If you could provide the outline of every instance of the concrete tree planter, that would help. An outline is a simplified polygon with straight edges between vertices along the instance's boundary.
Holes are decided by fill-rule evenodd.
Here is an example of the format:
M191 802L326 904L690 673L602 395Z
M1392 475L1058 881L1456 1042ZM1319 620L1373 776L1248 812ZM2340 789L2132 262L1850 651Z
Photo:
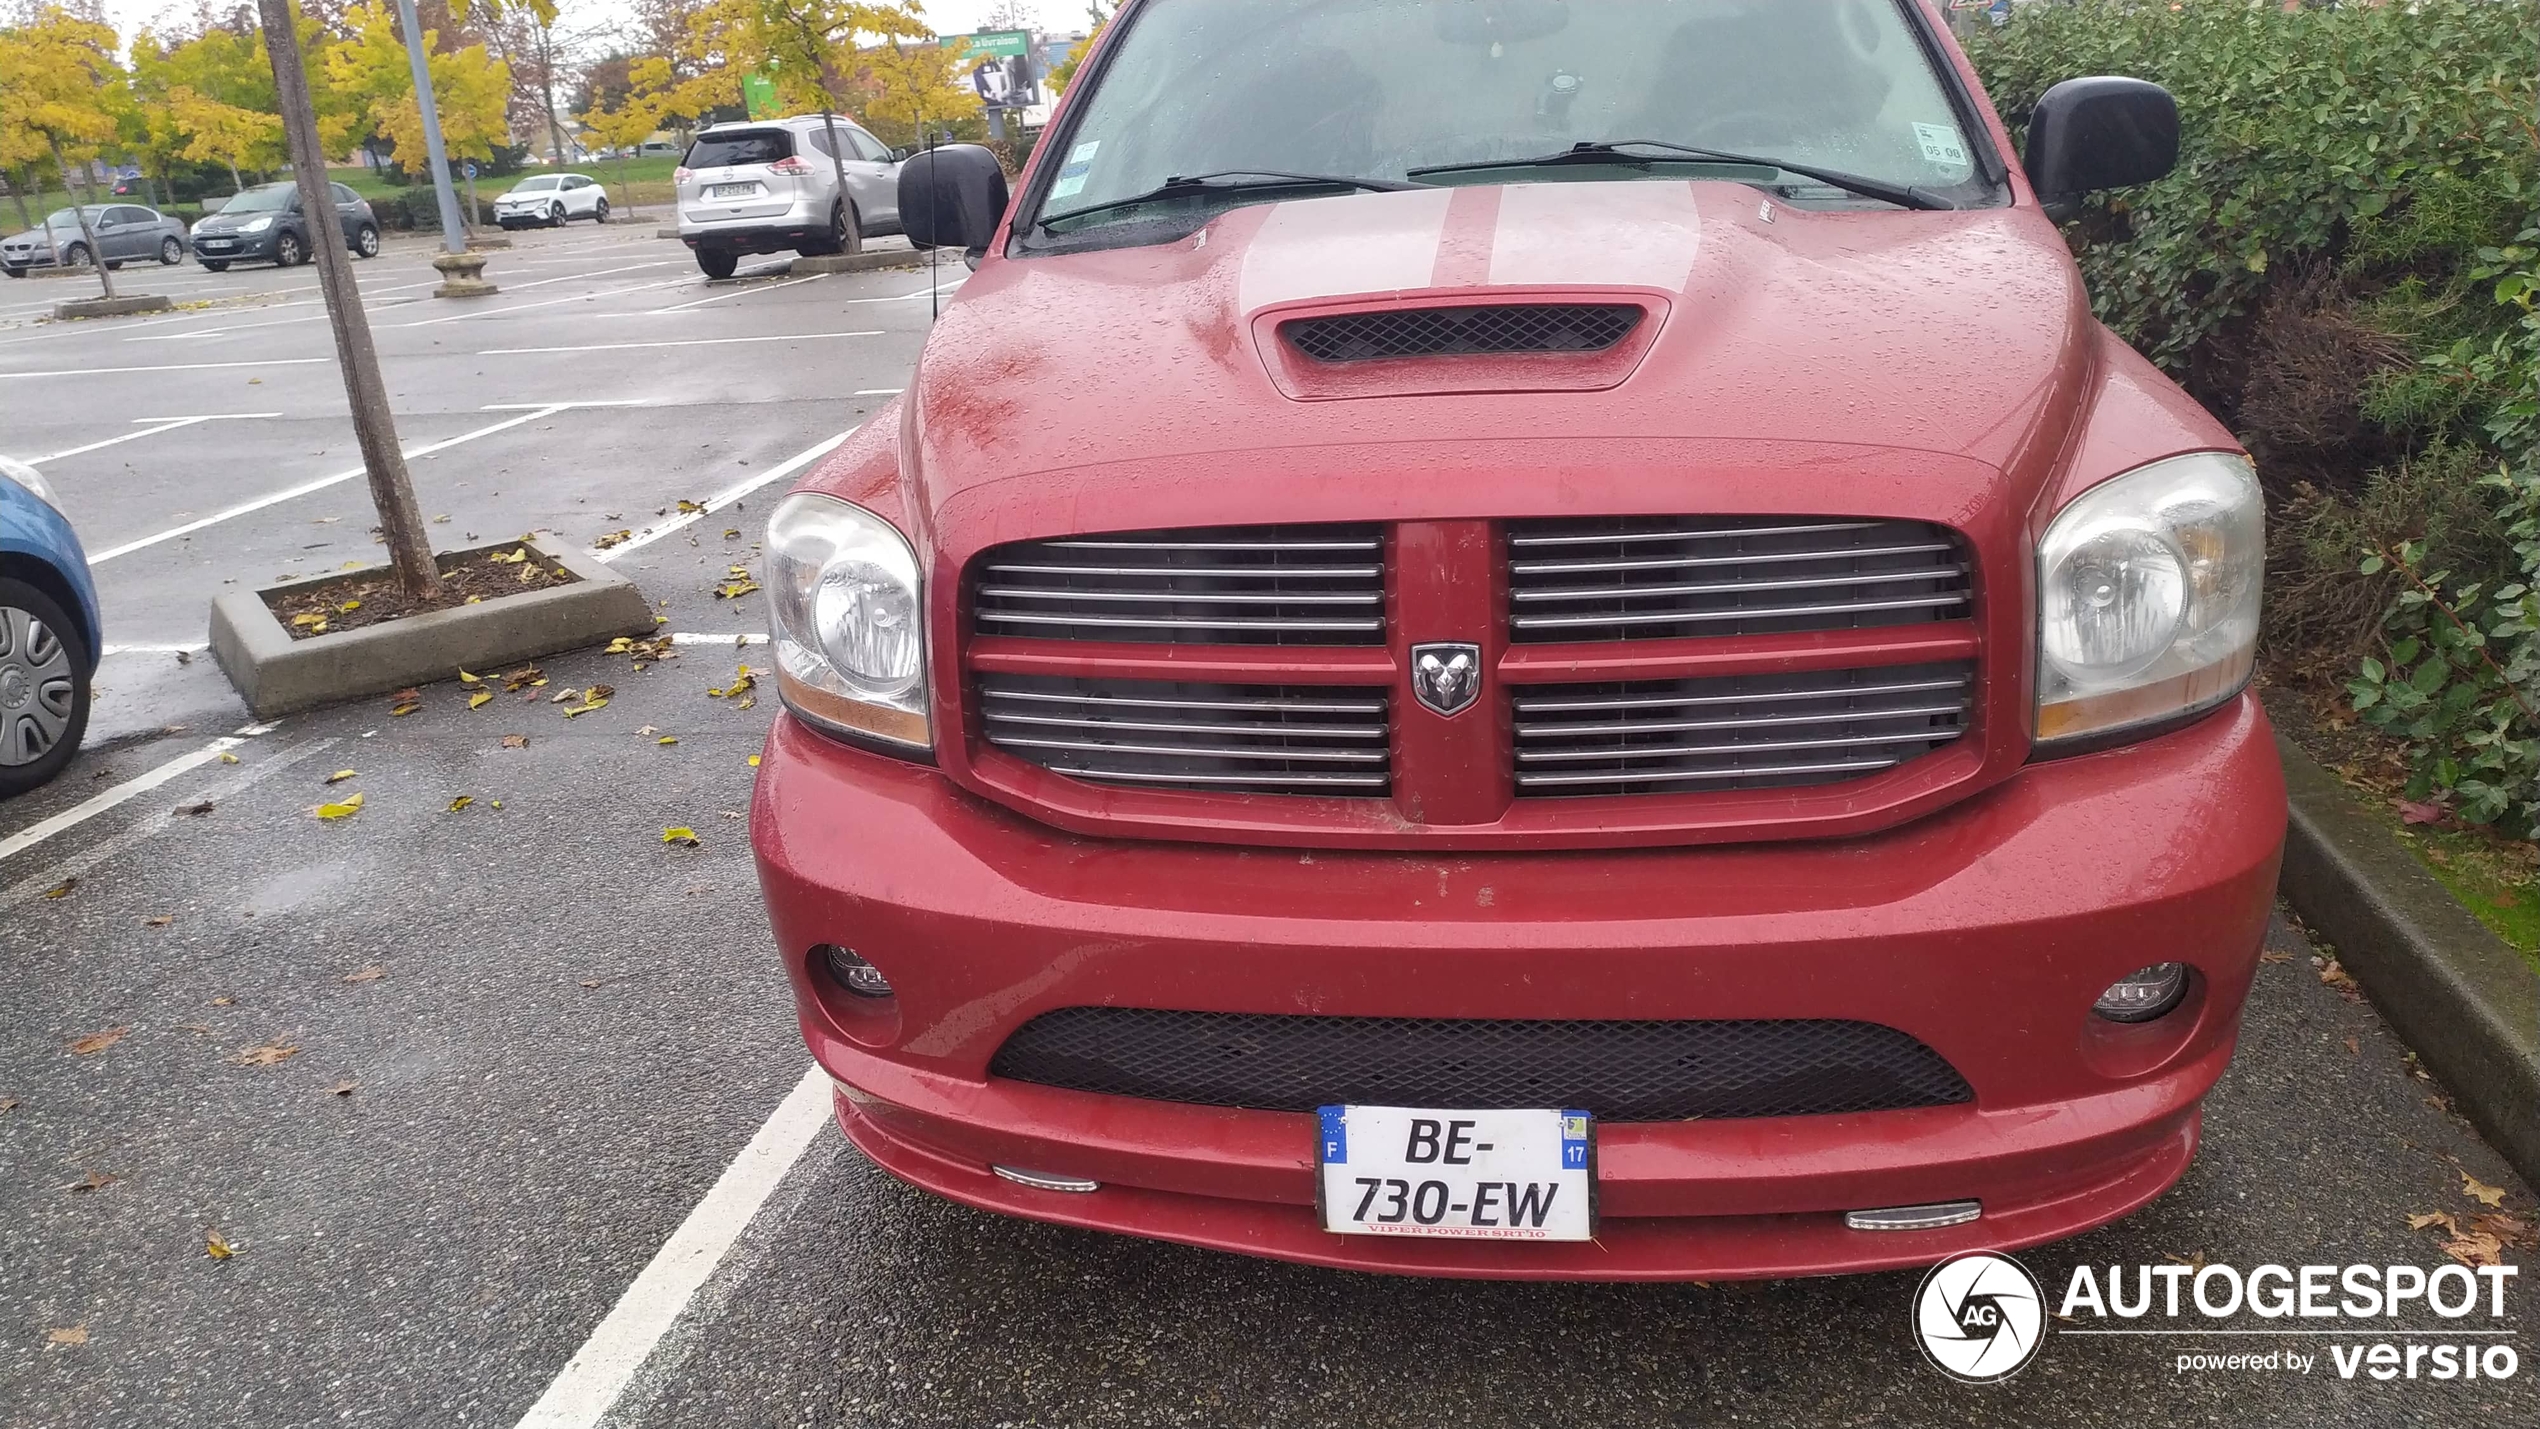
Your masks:
M172 301L165 295L133 295L110 298L102 297L61 302L55 306L54 315L57 319L105 317L168 310Z
M635 585L574 549L542 539L501 542L439 556L445 570L471 558L525 547L551 569L574 577L567 583L339 632L296 640L267 598L378 578L382 567L332 573L261 590L221 595L212 607L209 639L216 661L256 716L266 717L449 678L459 669L481 670L654 630L652 610Z

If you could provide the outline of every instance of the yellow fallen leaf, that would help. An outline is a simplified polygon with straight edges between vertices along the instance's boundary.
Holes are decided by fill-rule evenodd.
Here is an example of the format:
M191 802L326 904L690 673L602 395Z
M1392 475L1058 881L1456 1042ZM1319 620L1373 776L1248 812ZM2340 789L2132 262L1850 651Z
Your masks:
M748 756L747 763L749 767L756 768L760 766L762 756L755 754Z
M131 1030L130 1026L118 1026L71 1041L68 1045L73 1054L82 1056L91 1055L111 1047L128 1035Z
M2463 1183L2463 1194L2491 1208L2499 1208L2505 1193L2504 1188L2485 1184L2464 1171L2461 1175Z
M87 1344L89 1337L89 1333L85 1325L65 1328L53 1328L47 1330L47 1344L52 1345L76 1346Z
M474 802L472 796L462 795L454 798L448 807L447 812L455 813L464 809Z
M351 769L344 769L335 772L325 778L324 783L331 785L357 776L358 771Z
M244 1242L234 1243L226 1239L216 1230L206 1230L205 1235L205 1252L208 1257L218 1260L225 1260L232 1257L243 1246Z
M683 847L701 847L701 841L692 828L685 826L672 826L664 829L661 840L666 844Z
M498 799L489 801L489 807L495 810L499 810L504 807L501 800Z
M305 613L293 616L291 622L294 626L303 627L322 625L325 623L325 615L317 613Z
M701 504L692 500L682 499L677 502L677 510L683 514L692 514L704 512L706 508Z
M672 746L680 743L676 736L662 736L656 741L658 745L665 746Z
M79 880L74 876L45 891L43 896L47 899L56 900L65 897L77 887Z
M2500 1265L2501 1261L2502 1242L2494 1235L2474 1232L2462 1235L2444 1243L2443 1250L2464 1265L2472 1267Z
M377 980L384 975L385 969L382 965L372 964L342 976L341 981L350 984L364 983Z
M260 1066L273 1066L298 1054L300 1048L278 1040L270 1044L244 1049L232 1060L239 1065Z
M151 927L164 927L172 925L174 921L173 915L162 915L145 919L144 926Z
M473 709L479 708L493 700L494 696L493 692L480 690L469 697L468 708Z
M604 707L610 702L606 698L592 700L579 707L568 709L563 712L566 718L574 718L597 710Z
M234 765L240 762L234 754L224 752L218 757L221 763Z
M350 613L357 610L361 607L361 602L357 600L347 600L337 607L339 613Z
M421 708L420 704L409 702L393 706L390 712L393 717L402 717L415 712Z
M356 793L341 803L323 803L314 810L317 817L323 820L341 819L356 814L364 805L364 794Z
M2411 1213L2406 1217L2411 1230L2423 1230L2430 1226L2441 1225L2455 1235L2459 1234L2459 1228L2453 1214L2446 1212L2432 1212L2428 1213Z
M630 649L632 642L631 637L621 636L613 639L604 649L604 653L625 653Z

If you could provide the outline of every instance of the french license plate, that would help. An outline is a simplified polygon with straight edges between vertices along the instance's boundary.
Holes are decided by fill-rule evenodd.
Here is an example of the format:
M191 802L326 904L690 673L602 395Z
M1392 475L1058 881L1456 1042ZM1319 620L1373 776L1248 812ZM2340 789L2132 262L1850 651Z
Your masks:
M233 240L219 239L206 239L196 245L201 249L207 251L226 251L235 246Z
M1539 1241L1580 1241L1592 1237L1592 1122L1588 1113L1576 1110L1449 1110L1359 1106L1320 1107L1319 1190L1324 1229L1335 1233Z
M707 186L708 197L725 198L735 198L748 197L757 191L758 186L754 183L722 183Z

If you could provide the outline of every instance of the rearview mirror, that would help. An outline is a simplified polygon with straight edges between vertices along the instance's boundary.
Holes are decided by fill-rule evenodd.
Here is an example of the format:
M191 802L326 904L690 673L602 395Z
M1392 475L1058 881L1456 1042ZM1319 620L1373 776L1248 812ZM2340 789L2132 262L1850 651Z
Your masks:
M2054 85L2039 98L2029 120L2023 165L2040 199L2051 207L2065 206L2082 193L2149 182L2169 174L2178 158L2179 128L2175 101L2161 86L2129 77L2102 76L2070 79Z
M1002 217L1008 201L1008 185L1002 168L992 151L975 144L953 144L915 153L902 165L898 178L898 207L904 231L913 244L955 248L974 254L983 252Z

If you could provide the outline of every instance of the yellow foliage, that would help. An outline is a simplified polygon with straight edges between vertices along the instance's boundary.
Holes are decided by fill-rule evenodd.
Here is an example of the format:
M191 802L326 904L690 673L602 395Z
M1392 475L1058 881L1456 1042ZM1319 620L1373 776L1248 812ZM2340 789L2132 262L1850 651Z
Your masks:
M394 10L383 2L348 7L342 20L351 37L328 51L325 65L332 83L363 110L375 131L392 140L401 163L416 171L424 164L425 148L406 47L396 32ZM490 56L482 44L446 51L434 50L437 32L427 31L424 37L435 101L446 151L451 158L490 158L494 145L509 142L507 103L511 85L508 66Z
M870 96L865 107L866 118L895 134L917 134L921 126L977 117L983 108L980 96L961 71L961 51L929 41L904 44L896 41L864 51L860 56Z
M127 78L115 57L120 41L113 30L48 5L29 23L0 31L0 165L11 166L58 155L73 160L91 157L117 137L114 99L123 93Z

